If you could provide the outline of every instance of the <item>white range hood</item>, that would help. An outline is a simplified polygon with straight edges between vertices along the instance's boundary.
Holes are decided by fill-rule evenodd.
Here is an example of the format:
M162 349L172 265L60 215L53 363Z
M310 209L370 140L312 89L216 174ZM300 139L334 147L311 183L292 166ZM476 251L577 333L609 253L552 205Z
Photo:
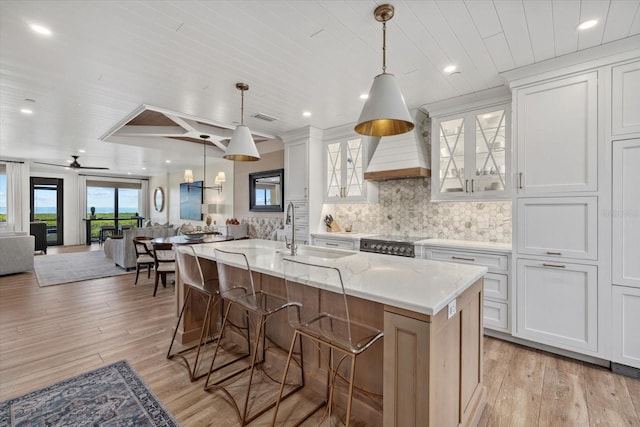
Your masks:
M430 159L430 151L428 134L430 130L430 122L428 116L422 111L417 109L409 111L416 126L413 130L404 134L388 137L370 137L370 148L375 150L364 174L364 179L379 181L384 180L410 178L427 177L431 176Z

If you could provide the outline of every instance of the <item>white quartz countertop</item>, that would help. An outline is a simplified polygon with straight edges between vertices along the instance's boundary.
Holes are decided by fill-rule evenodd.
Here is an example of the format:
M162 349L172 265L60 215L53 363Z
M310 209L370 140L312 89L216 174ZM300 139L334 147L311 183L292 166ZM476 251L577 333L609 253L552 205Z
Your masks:
M346 293L353 296L429 315L433 315L437 313L487 272L487 268L478 266L343 250L299 245L297 258L315 264L327 265L339 268L342 274ZM283 278L282 258L290 256L283 242L254 239L256 240L240 240L207 244L192 245L199 257L215 260L214 248L245 253L253 271ZM340 293L340 289L333 289L322 277L311 277L307 284ZM178 247L178 251L186 249Z
M509 243L503 243L476 241L448 239L434 239L417 240L416 244L427 247L438 247L455 249L489 251L493 252L508 253L512 253L512 245ZM310 234L314 237L322 237L357 240L374 236L380 234L372 233L338 232L319 232Z
M358 240L364 238L371 237L377 234L371 233L347 232L319 232L317 233L311 233L311 236L316 237L325 237L332 238L349 239Z

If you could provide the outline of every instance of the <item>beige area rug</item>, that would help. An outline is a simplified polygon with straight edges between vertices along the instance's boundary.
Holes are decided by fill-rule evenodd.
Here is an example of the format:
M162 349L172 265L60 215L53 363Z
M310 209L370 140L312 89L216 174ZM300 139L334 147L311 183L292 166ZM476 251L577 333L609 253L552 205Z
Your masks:
M112 259L105 257L104 251L90 251L82 252L36 256L34 259L34 269L40 287L48 286L100 278L132 273L120 268L115 265Z

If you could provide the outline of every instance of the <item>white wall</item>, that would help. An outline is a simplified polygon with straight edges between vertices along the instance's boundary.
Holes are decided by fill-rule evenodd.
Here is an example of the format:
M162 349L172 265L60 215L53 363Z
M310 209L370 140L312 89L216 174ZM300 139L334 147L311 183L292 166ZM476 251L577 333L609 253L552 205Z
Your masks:
M160 223L168 222L177 226L184 223L189 223L202 226L206 225L204 219L200 221L180 219L180 183L184 182L184 173L169 173L165 175L151 177L149 181L149 198L153 198L154 188L161 187L165 192L165 207L162 212L156 212L152 205L154 201L150 200L150 217L152 221ZM222 213L212 214L212 219L219 225L225 223L225 219L233 217L234 207L233 195L234 183L234 162L226 160L219 159L214 161L207 161L207 174L205 185L214 186L215 177L220 172L225 172L226 180L222 185L223 189L221 193L216 190L205 190L205 204L215 203L221 205ZM194 181L201 181L203 177L203 168L192 168Z

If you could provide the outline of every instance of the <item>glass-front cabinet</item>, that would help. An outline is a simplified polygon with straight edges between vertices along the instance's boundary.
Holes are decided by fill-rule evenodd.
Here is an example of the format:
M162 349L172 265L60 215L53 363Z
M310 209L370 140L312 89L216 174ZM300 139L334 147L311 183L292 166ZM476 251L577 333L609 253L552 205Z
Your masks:
M435 118L432 131L434 136L433 147L432 200L471 199L508 199L510 160L510 104L505 104L477 110Z
M324 203L372 201L371 197L377 196L377 192L371 190L372 183L364 180L364 175L369 159L368 146L366 138L355 133L352 126L325 131L324 154ZM344 130L348 131L345 135Z

